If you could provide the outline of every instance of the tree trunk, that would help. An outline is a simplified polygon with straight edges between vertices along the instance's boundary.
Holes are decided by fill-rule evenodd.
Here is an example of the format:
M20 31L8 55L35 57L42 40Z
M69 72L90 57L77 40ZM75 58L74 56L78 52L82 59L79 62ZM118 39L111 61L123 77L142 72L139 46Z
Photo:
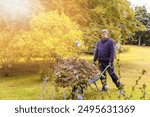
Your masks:
M141 36L139 36L138 45L141 46Z
M9 68L7 63L3 63L2 66L2 74L4 77L8 77L9 76L9 72L8 68Z

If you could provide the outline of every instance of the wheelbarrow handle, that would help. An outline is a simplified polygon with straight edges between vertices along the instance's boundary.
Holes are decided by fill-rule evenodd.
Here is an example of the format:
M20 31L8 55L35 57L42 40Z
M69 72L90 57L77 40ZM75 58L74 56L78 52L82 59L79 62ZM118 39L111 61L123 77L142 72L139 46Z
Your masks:
M110 66L109 64L100 74L89 80L88 80L87 84L91 84L96 82L96 81L100 79L101 75L102 77L103 75Z
M111 65L109 65L101 72L100 76L104 74L105 72Z

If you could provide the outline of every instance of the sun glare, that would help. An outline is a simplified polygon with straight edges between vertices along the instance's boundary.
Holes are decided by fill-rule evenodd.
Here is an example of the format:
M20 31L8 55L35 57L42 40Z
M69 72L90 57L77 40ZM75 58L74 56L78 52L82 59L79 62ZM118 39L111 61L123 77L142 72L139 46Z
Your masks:
M34 6L33 0L0 0L0 11L3 16L5 15L7 17L13 20L15 20L19 18L27 17L33 12Z

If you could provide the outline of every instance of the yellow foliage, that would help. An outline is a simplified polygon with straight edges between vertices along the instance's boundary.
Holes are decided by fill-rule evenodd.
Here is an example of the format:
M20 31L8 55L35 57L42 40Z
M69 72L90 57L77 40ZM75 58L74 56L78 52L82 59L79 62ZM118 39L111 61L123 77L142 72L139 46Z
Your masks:
M6 31L0 33L0 39L1 43L0 44L0 48L1 60L6 58L9 59L14 58L18 60L19 60L24 57L24 60L37 59L37 58L44 59L50 58L58 56L63 57L77 56L80 51L84 48L82 40L82 32L79 28L77 24L71 21L66 15L62 14L61 15L56 12L49 12L45 13L41 13L38 15L33 17L30 22L29 25L30 26L28 31L21 30L10 35L11 33L6 30ZM80 42L81 46L79 48L76 44L76 41Z
M78 48L76 44L75 45L76 40L81 41L79 42L83 45L82 42L82 33L79 29L77 25L73 22L66 16L64 14L60 15L56 12L49 12L45 13L42 13L37 16L34 17L30 22L30 32L29 36L31 41L32 39L32 44L34 44L34 47L38 49L40 47L42 51L41 54L45 55L49 54L46 52L50 52L51 50L57 53L58 55L66 57L70 56L75 55L81 50L83 46ZM39 52L38 54L40 54Z

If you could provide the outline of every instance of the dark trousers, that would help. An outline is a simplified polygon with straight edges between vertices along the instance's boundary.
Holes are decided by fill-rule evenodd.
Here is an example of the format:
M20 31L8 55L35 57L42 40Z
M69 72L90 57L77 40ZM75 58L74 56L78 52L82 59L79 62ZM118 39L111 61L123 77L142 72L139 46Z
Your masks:
M112 80L118 89L119 89L121 84L117 75L115 74L114 69L114 65L112 64L107 70L107 71L111 77L112 79ZM100 62L100 63L99 67L101 72L103 72L105 68L109 65L109 62ZM100 79L103 86L102 88L103 88L107 85L106 78L106 71L104 74Z

